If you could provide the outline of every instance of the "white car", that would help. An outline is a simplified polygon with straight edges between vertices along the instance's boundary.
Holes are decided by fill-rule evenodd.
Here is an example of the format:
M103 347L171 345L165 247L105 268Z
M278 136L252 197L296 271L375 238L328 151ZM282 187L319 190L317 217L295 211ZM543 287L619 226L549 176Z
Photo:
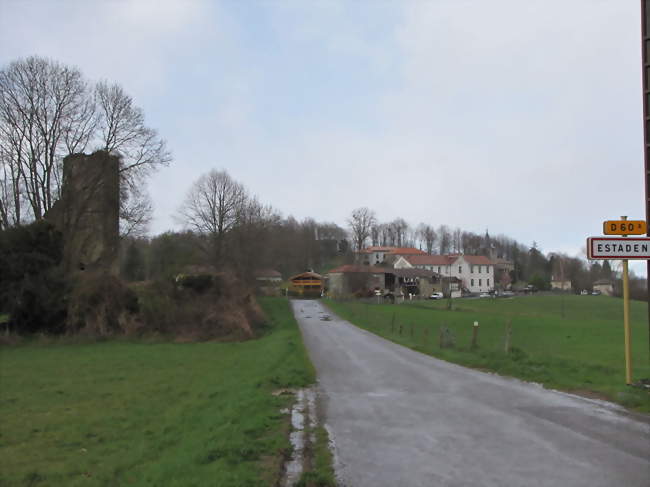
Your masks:
M433 292L429 298L429 299L433 299L435 300L444 298L444 296L442 292Z

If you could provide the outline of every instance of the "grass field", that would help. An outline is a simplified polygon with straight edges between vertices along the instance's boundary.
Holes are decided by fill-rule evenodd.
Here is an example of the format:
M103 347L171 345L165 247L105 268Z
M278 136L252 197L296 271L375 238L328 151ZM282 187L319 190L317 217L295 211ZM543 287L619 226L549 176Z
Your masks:
M260 339L239 343L154 344L119 342L87 344L32 344L0 348L0 485L53 486L154 486L252 486L271 485L277 480L283 457L288 451L288 418L279 411L292 400L292 396L274 396L270 393L277 388L304 386L314 381L314 371L306 355L300 334L286 300L268 297L260 302L271 319L271 330Z
M9 315L5 313L0 313L0 324L2 324L6 323L9 319Z
M536 296L501 299L453 300L453 310L446 310L447 301L418 301L397 306L391 305L365 304L353 301L325 301L334 312L360 326L396 342L449 361L542 383L546 386L607 398L640 411L650 412L650 396L647 392L625 385L624 362L622 300L603 296L569 296ZM632 348L634 379L650 378L650 361L648 355L647 304L633 301L631 307ZM440 326L447 326L455 336L456 344L453 348L440 349L438 337ZM509 355L504 352L505 329L508 319L512 322L512 350ZM478 349L472 350L470 346L474 320L479 322Z

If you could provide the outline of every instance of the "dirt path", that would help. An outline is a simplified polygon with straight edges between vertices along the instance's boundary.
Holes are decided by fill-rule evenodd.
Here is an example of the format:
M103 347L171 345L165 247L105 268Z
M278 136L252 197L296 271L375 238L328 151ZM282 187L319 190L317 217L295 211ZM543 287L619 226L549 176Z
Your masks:
M327 427L335 446L336 469L342 484L350 487L483 486L633 486L646 487L650 486L650 420L645 416L628 414L621 408L611 404L547 390L535 385L469 369L432 358L389 342L339 319L318 301L294 300L293 307L319 378L319 395L323 399Z

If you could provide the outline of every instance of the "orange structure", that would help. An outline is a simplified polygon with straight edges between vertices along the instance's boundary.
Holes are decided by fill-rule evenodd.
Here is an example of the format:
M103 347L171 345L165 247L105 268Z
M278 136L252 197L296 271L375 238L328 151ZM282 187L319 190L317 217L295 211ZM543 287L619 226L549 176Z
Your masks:
M309 296L321 296L324 286L324 277L314 272L305 272L289 278L290 283L289 288L290 295Z

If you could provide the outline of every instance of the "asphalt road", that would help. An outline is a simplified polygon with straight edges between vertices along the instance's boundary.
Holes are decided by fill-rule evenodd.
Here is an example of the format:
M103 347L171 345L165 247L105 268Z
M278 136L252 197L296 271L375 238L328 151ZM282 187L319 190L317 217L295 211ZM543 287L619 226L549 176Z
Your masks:
M473 370L435 359L392 343L340 320L317 300L294 300L293 307L319 378L319 395L328 429L334 444L335 466L341 485L356 487L475 486L550 486L554 487L593 486L650 487L650 421L647 416L628 414L623 408L607 403L544 389L536 385ZM331 321L322 321L324 315L331 315Z

